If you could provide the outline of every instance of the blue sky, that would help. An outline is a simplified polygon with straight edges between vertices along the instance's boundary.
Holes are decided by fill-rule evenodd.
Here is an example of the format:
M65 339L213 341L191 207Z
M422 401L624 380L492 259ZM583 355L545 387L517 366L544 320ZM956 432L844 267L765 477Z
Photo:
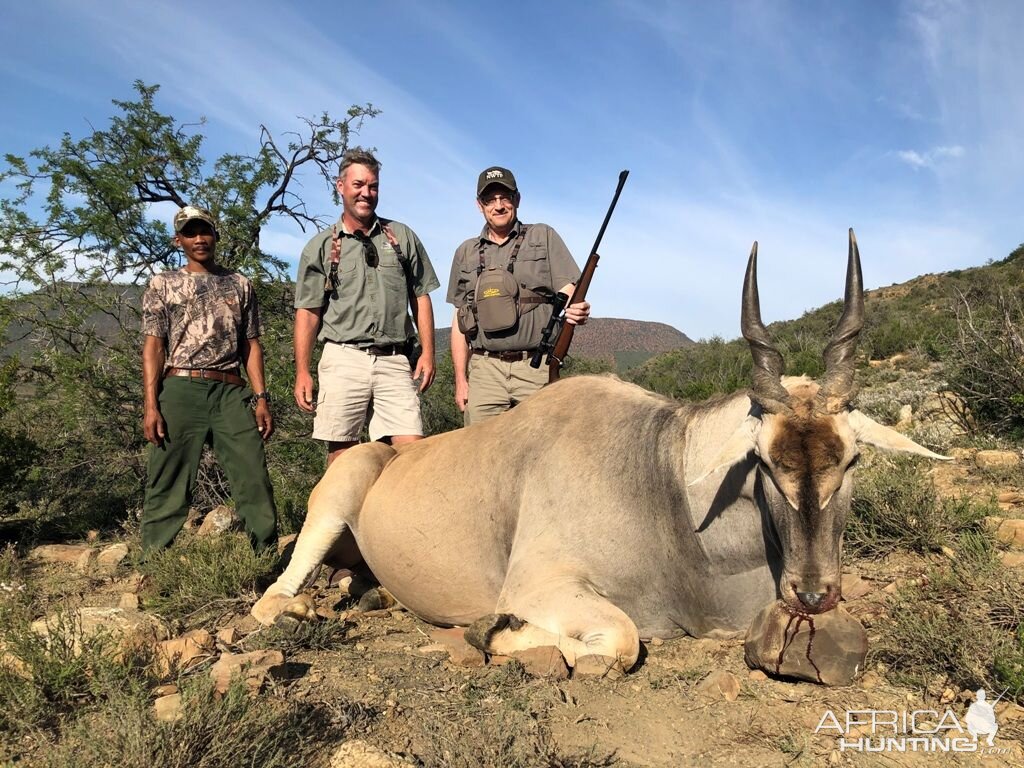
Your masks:
M421 235L443 285L433 296L439 326L451 319L443 294L454 248L482 226L473 201L476 175L490 163L512 167L522 190L521 219L554 225L582 264L622 168L632 171L601 251L602 259L590 293L595 315L667 322L694 338L738 335L740 281L752 241L759 240L762 307L765 320L787 319L841 296L848 226L857 231L868 288L1002 258L1023 241L1024 159L1024 60L1019 47L1024 4L1013 0L898 2L665 2L634 0L502 3L452 2L107 2L8 3L0 35L0 151L17 153L101 126L114 111L109 100L131 98L133 79L162 85L157 106L185 123L206 116L207 155L255 150L261 122L277 133L300 128L297 116L344 112L350 104L372 102L383 114L367 123L357 141L376 148L383 163L380 213L407 222ZM264 232L264 247L294 262L307 236L282 220ZM309 176L305 194L312 210L333 216L329 195Z

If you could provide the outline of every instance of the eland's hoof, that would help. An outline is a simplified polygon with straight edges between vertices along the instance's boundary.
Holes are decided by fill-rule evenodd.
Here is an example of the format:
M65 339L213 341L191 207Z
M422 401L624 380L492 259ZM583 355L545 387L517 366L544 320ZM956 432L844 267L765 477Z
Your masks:
M267 626L277 624L280 618L284 624L296 623L316 618L315 608L312 598L305 593L294 596L275 594L269 591L252 607L251 613L260 623Z

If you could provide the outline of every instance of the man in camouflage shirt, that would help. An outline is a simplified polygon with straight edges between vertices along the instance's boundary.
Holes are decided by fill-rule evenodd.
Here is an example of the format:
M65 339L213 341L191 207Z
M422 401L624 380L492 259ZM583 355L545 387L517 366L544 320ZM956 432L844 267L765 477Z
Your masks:
M143 297L143 333L144 435L151 444L141 530L144 552L168 546L185 522L203 447L209 441L227 477L240 515L255 549L262 549L276 540L276 513L263 445L274 429L264 380L264 366L257 299L248 278L215 264L215 249L218 236L215 217L204 209L186 205L174 217L175 243L185 254L187 265L153 277ZM245 367L249 385L240 377L240 365Z

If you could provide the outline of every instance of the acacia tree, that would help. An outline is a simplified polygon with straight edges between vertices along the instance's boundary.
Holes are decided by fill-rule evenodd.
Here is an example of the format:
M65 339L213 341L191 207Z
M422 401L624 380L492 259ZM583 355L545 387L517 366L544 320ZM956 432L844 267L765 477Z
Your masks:
M23 484L21 503L56 505L63 512L88 513L87 523L110 522L138 501L144 472L138 352L140 348L138 300L144 283L154 274L181 264L167 223L150 215L154 203L197 204L212 209L220 221L219 262L252 278L262 303L269 384L286 404L291 378L289 286L281 282L285 264L260 248L260 231L275 217L287 217L306 230L326 225L295 190L299 173L321 177L333 194L337 164L365 120L379 113L372 105L352 106L340 121L323 112L317 119L299 118L301 129L278 140L261 124L253 154L225 154L211 163L202 156L202 121L184 124L156 109L157 86L135 81L136 100L113 102L117 110L107 126L78 139L66 133L58 146L36 149L26 158L6 154L0 184L12 185L16 194L0 201L0 272L6 288L0 302L0 328L6 328L5 352L17 365L16 381L7 389L21 395L18 407L0 411L0 435L30 436L37 459L30 483ZM288 441L288 407L278 409L279 437L271 446L285 486L289 483L289 453L300 441ZM216 472L205 490L217 494ZM304 423L295 431L309 433Z

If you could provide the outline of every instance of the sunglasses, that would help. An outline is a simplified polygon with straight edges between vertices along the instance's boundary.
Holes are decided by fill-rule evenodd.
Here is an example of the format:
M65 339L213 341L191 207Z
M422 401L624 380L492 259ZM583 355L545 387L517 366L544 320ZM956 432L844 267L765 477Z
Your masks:
M379 264L379 257L378 252L373 242L367 237L357 234L356 238L362 242L366 264L369 268L376 268Z

